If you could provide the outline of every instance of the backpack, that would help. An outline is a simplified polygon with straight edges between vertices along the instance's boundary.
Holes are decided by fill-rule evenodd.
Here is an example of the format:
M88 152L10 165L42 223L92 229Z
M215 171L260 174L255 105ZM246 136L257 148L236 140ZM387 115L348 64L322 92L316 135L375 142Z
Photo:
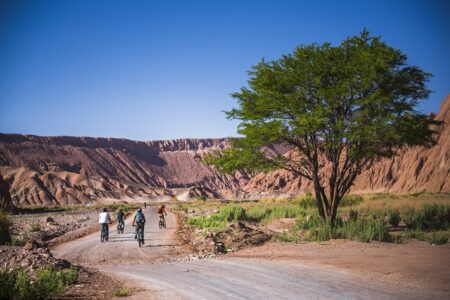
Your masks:
M137 223L141 223L143 220L143 214L141 213L137 213L136 216L136 221Z

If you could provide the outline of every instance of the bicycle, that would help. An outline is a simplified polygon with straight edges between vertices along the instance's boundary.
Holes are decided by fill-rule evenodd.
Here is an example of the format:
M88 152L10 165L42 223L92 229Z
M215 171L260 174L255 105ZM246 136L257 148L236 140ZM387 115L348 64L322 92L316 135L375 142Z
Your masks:
M136 234L137 238L136 238L138 242L140 248L144 242L144 224L141 223L136 225L137 227Z
M123 221L119 222L118 221L117 230L118 234L123 233L124 233L124 229L125 225Z
M105 224L102 224L101 233L101 241L102 243L108 241L108 235L107 228L108 230L107 226L109 225Z
M159 229L162 229L163 227L166 228L166 223L165 219L163 215L160 215L159 220Z

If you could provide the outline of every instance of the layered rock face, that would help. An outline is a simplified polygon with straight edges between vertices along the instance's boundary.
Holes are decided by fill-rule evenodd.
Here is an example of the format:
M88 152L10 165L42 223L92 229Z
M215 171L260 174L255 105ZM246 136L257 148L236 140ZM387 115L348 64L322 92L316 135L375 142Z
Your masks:
M410 193L426 191L429 192L450 192L450 95L448 95L441 105L440 111L436 119L445 122L437 128L436 145L430 148L420 147L409 147L398 151L398 155L390 159L383 159L366 169L358 177L350 191L354 193L375 193L379 192L402 193ZM283 193L293 193L298 192L313 191L313 187L311 182L286 171L280 170L265 174L260 174L250 179L243 188L248 193L253 193L262 191L269 192L274 190L278 190Z
M291 173L281 170L251 177L238 173L234 176L225 176L217 174L212 168L202 163L201 158L207 151L223 149L229 145L228 139L186 139L144 142L121 139L78 137L44 137L9 134L0 134L0 173L11 196L13 203L17 205L45 205L86 203L109 200L141 201L165 199L178 195L184 199L198 196L252 198L295 194L313 190L310 182ZM444 101L436 118L445 122L438 130L437 145L431 148L416 147L403 149L394 159L384 159L367 169L358 177L351 191L357 193L380 192L406 193L423 191L434 192L450 192L450 94ZM265 150L279 153L287 150L273 147Z
M46 205L88 203L102 199L121 199L127 201L151 199L166 199L178 192L183 193L197 187L193 193L208 194L215 190L218 197L230 196L231 191L239 189L240 181L235 177L217 175L212 168L201 162L201 157L205 152L214 149L219 150L228 146L227 139L188 139L144 142L122 139L59 137L42 137L7 134L0 134L0 174L7 183L14 203L20 205ZM204 192L199 192L197 188L203 188Z

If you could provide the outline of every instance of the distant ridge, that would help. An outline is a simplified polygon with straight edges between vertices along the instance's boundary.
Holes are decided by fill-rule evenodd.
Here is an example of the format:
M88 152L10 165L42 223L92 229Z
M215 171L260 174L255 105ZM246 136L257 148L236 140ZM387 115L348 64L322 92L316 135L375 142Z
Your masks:
M153 141L134 141L126 139L58 136L52 137L0 133L0 173L15 205L47 205L87 203L99 201L113 201L117 200L136 201L169 199L179 193L184 195L235 198L254 198L272 196L286 196L313 190L310 182L284 170L280 170L251 177L245 174L237 173L233 176L220 175L200 160L207 151L224 149L230 145L228 139L184 139ZM436 118L445 122L438 130L437 145L431 148L415 147L403 149L394 159L384 159L362 173L358 178L351 192L360 193L380 192L407 193L426 191L431 192L450 192L450 94L441 104L441 109Z

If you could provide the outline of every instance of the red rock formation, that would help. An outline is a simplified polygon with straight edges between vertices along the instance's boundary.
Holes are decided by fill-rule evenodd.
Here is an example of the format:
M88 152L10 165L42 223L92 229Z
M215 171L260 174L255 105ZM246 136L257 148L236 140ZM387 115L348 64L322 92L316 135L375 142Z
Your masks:
M419 147L410 147L399 151L398 155L391 159L383 159L361 173L350 191L354 193L371 193L380 192L403 193L409 193L425 191L430 192L450 192L450 93L443 102L439 113L435 119L445 122L438 129L437 140L437 144L431 148ZM260 174L250 179L249 182L242 188L249 193L258 193L262 191L270 191L277 190L282 193L293 193L298 192L313 191L312 183L289 172L280 170L266 174Z
M191 192L193 187L199 187L190 194L236 197L246 197L275 196L281 194L294 194L313 190L310 182L291 173L281 170L249 177L239 173L234 176L224 176L216 174L212 168L202 163L201 158L204 153L213 149L222 149L230 145L226 139L186 139L145 142L122 139L78 137L44 137L10 134L0 134L0 174L8 185L14 203L22 205L43 205L81 203L87 203L101 199L114 199L139 200L173 194L172 189L183 188ZM415 147L405 149L392 159L384 159L362 173L356 181L352 191L357 193L376 192L408 193L421 191L438 192L450 192L450 94L444 101L436 118L445 122L439 129L437 145L431 148ZM266 152L280 153L287 152L283 147L267 147Z

